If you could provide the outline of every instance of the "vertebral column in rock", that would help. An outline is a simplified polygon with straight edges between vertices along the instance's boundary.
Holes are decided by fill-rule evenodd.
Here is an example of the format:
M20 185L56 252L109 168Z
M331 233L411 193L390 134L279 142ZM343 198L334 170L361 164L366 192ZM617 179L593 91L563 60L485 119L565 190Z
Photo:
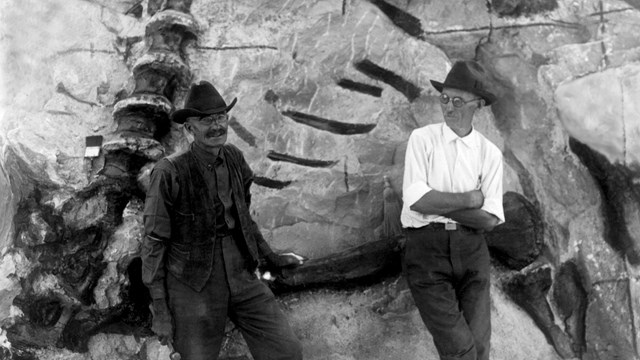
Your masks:
M164 1L161 9L150 18L146 26L145 36L146 52L138 58L133 67L135 87L132 93L126 98L116 103L113 114L118 129L104 142L105 165L102 174L114 178L128 178L136 175L144 164L158 160L165 155L165 150L158 140L168 132L170 126L169 115L172 109L176 90L187 87L191 79L191 72L184 59L184 45L196 37L197 23L189 11L191 1Z

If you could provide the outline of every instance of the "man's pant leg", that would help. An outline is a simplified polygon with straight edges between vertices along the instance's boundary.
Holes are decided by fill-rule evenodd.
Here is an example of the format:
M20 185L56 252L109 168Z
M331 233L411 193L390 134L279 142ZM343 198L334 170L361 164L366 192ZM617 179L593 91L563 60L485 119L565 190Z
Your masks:
M276 300L271 290L249 270L248 261L241 250L242 238L236 237L226 237L222 239L223 257L230 291L229 316L240 330L255 360L270 360L274 359L289 360L295 360L302 359L302 351L300 343L290 327L287 319Z
M302 346L292 330L285 315L281 309L270 289L259 280L255 278L253 285L237 296L232 296L229 316L241 331L255 360L302 360Z
M462 232L451 236L464 236L459 242L459 252L464 270L464 274L458 284L458 298L461 309L475 340L478 360L489 360L490 350L491 324L490 270L490 257L487 245L483 235Z
M405 274L416 305L427 328L431 333L435 345L442 360L476 360L476 351L474 337L465 318L460 310L454 286L455 279L450 257L450 243L449 232L422 228L409 230L405 247Z
M226 280L220 245L217 240L214 252L214 267L211 275L201 292L197 292L177 279L168 272L167 277L167 286L169 298L169 305L172 312L174 323L174 339L173 344L176 350L181 356L182 360L214 360L218 358L224 336L229 300L229 290Z

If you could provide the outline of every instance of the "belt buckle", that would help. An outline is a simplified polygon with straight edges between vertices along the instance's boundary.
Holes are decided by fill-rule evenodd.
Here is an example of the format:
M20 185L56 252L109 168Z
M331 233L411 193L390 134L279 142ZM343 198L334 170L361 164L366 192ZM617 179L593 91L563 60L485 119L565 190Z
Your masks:
M445 230L450 231L458 230L457 229L457 224L455 223L445 223Z

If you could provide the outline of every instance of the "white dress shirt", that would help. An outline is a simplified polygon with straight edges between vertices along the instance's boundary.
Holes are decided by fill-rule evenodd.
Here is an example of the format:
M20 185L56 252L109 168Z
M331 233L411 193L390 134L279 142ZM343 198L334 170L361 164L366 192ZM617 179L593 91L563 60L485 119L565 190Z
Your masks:
M403 206L401 214L402 226L408 228L418 228L433 222L447 223L456 221L439 215L424 215L409 208L432 189L442 192L459 193L480 189L484 196L484 203L481 209L496 216L502 224L504 220L502 182L503 169L502 154L498 147L477 131L473 129L467 136L461 138L443 122L416 129L411 133L406 151L403 184Z

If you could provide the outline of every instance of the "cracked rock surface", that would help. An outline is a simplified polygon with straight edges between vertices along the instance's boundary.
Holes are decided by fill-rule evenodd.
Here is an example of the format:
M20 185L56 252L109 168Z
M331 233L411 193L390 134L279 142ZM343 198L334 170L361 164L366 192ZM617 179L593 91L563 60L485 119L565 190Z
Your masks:
M9 0L0 5L3 58L0 104L0 339L0 356L21 359L163 359L169 354L149 331L148 297L139 280L138 244L141 234L141 208L150 168L159 157L183 149L189 141L178 125L166 126L166 114L172 106L182 107L188 81L211 80L228 102L238 96L228 140L241 148L256 175L252 214L275 251L294 251L324 264L361 250L378 254L397 266L398 251L393 247L379 247L384 220L384 176L400 196L405 145L413 128L443 121L436 93L428 80L443 80L453 60L476 58L490 72L490 87L501 101L478 113L474 126L496 144L504 153L504 190L515 218L493 235L492 359L640 359L640 105L640 36L640 4L636 1L596 0L413 1L409 0L281 0L187 1ZM435 357L435 349L396 266L384 266L385 271L364 282L342 283L329 273L326 282L279 293L278 297L302 341L306 359L418 359ZM230 324L221 359L249 359L245 343ZM96 158L84 158L86 136L104 135L106 147ZM377 268L370 259L352 273ZM158 133L146 120L157 121L162 130Z

